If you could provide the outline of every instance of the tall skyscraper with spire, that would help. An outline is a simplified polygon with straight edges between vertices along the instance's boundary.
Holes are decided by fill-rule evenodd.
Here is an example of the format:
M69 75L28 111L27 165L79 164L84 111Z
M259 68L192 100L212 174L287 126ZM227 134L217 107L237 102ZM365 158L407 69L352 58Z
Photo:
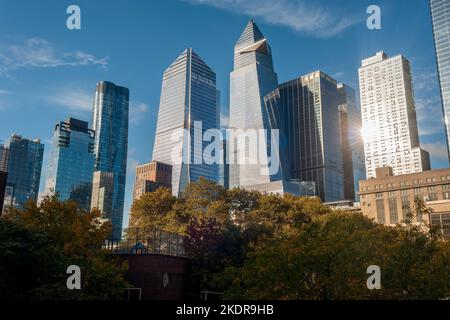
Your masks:
M244 30L235 46L234 55L234 68L231 74L230 83L230 130L261 130L270 129L264 107L264 96L278 87L278 77L274 70L270 45L253 20L250 20ZM259 158L258 164L254 164L251 158L256 154L250 154L249 150L244 150L244 145L239 145L237 141L233 141L232 147L229 151L231 158L229 183L231 188L236 187L250 187L262 184L267 184L275 180L280 180L280 173L274 177L270 175L267 162L270 150L258 150L258 156L263 155L266 159ZM262 144L257 144L259 149ZM245 149L250 149L248 144Z
M211 181L218 182L218 164L207 164L203 158L203 151L209 143L202 141L203 134L210 129L219 129L218 117L219 107L217 96L218 92L216 88L216 74L190 47L180 55L164 73L155 142L153 153L153 161L164 163L172 166L172 191L175 196L179 195L189 183L196 182L202 177Z
M234 68L231 74L230 83L230 122L229 127L230 131L229 164L229 184L230 188L238 187L246 189L279 194L289 193L298 195L303 194L310 194L314 187L310 183L306 184L287 180L291 177L284 175L280 155L276 132L272 132L272 128L264 101L264 97L278 87L278 77L274 70L271 49L269 43L253 20L250 20L244 30L235 46L234 55Z
M93 128L95 132L95 160L94 171L99 171L105 173L111 173L113 176L113 194L110 200L113 203L105 205L113 210L103 215L113 223L113 239L121 239L123 221L123 217L127 163L128 138L129 116L129 89L124 87L117 86L112 82L102 81L97 84L95 95L93 118Z

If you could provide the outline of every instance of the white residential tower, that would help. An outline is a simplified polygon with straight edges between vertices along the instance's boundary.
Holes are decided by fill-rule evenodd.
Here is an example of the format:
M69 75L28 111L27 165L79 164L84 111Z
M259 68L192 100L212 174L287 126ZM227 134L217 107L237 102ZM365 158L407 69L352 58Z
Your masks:
M362 66L359 70L360 92L366 164L367 178L375 177L377 168L388 166L392 167L395 175L414 173L430 170L430 161L428 152L420 148L411 72L411 67L409 61L401 55L390 58L383 52L379 52L374 56L362 61Z

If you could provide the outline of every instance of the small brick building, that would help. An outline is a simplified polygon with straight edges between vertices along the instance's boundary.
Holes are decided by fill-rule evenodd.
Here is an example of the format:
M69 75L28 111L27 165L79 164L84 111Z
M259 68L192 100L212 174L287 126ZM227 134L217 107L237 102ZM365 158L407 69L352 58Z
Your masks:
M129 268L126 277L133 289L128 289L126 299L129 300L181 300L185 298L186 290L186 286L189 274L189 261L187 258L154 254L156 255L121 255L121 258L128 262Z

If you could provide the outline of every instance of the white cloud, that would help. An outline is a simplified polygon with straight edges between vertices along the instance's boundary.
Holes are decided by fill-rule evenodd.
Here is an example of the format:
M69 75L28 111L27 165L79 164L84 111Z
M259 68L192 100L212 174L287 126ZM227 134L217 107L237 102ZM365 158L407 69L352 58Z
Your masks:
M339 13L339 9L335 8L321 6L305 0L207 0L183 0L192 4L207 5L226 10L238 14L248 15L262 20L267 23L289 27L295 31L308 33L320 37L330 37L338 35L350 27L362 21L367 16L361 16L361 18L356 18L347 12L343 13Z
M142 120L144 119L144 114L146 114L150 109L149 105L146 104L141 102L132 102L134 101L130 102L130 114L129 116L131 125L132 124L137 124Z
M448 155L447 146L445 142L436 142L432 143L426 143L422 144L422 148L429 152L431 157L436 161L445 162L449 161L448 160Z
M416 111L419 129L420 136L428 136L440 133L442 133L444 129L444 119L442 111L441 103L441 99L439 95L435 96L437 95L424 98L416 98Z
M92 112L94 100L94 93L85 91L80 89L68 88L58 90L56 93L50 94L46 97L46 101L58 107L63 107L71 111L81 113ZM150 109L149 105L138 101L131 101L129 108L129 120L131 124L135 125L141 122L144 118L144 116Z
M62 90L55 94L47 97L47 101L55 105L63 107L73 111L82 111L80 112L92 111L93 107L93 102L94 98L92 93L89 93L82 90L76 89L65 89L67 90Z
M439 87L439 82L437 72L433 71L425 70L418 70L414 72L413 71L414 77L414 89L418 91L430 91L434 90Z
M437 72L432 68L426 67L428 68L418 68L417 70L413 70L413 82L416 99L416 111L420 135L424 137L442 133L444 132L444 120Z
M127 180L134 184L134 177L136 170L137 166L141 165L140 164L137 160L132 157L133 156L128 155L127 166Z
M345 77L345 72L338 72L334 74L331 77L339 81L341 79Z
M8 76L11 71L20 68L51 68L67 66L78 66L97 65L106 68L108 64L108 58L99 58L91 54L81 51L66 52L60 51L51 43L45 39L35 38L30 38L12 43L5 43L0 45L0 75L4 75Z
M0 89L0 111L3 111L7 109L7 103L5 101L4 97L11 94L11 92L9 91Z
M220 120L220 124L221 128L228 128L229 126L230 119L228 114L222 113L221 112Z

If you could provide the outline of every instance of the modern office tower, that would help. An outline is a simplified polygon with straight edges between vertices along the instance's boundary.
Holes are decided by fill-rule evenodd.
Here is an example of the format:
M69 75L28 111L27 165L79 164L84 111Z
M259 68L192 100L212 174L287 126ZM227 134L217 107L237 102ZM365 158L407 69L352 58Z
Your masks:
M381 224L390 225L395 225L409 218L418 223L427 221L440 228L443 233L444 237L450 238L450 169L442 169L402 175L394 175L392 167L385 167L376 169L376 177L360 182L361 209L364 215L376 221ZM415 200L418 199L424 201L426 206L432 210L430 217L414 214Z
M222 91L218 90L216 92L216 115L217 117L216 122L219 129L223 128L222 127L221 116L221 92Z
M231 74L230 85L230 131L235 133L230 138L230 188L238 187L250 189L259 184L266 184L283 179L281 170L274 174L269 173L269 158L272 154L270 148L270 139L271 133L264 106L264 96L278 87L278 77L274 70L270 45L253 20L250 20L235 46L234 55L234 68ZM234 136L240 131L245 134L256 130L267 130L267 141L247 141L243 143L238 143L238 137ZM258 147L255 151L253 147ZM250 145L257 144L257 146Z
M414 98L410 62L401 55L390 58L383 52L379 52L374 56L362 61L362 66L359 70L360 94L363 125L363 132L365 148L366 168L367 178L375 177L377 167L392 166L395 175L419 172L430 170L430 161L429 154L420 147Z
M229 165L227 162L227 156L229 148L229 141L225 139L222 142L222 147L223 161L219 166L219 185L223 186L225 189L229 189Z
M6 189L7 179L7 173L3 171L0 171L0 216L1 216L3 209L4 202Z
M216 74L190 47L180 55L164 73L155 142L153 153L153 161L164 163L172 166L172 191L175 196L179 195L189 183L198 181L201 177L214 182L218 182L218 163L208 164L202 156L205 149L210 143L202 141L203 133L210 129L219 129L216 81Z
M8 153L8 149L6 148L2 145L0 145L0 216L3 210L7 184L7 167Z
M58 123L55 127L53 139L51 156L49 162L46 184L46 194L57 194L62 201L69 200L75 201L83 210L90 210L92 187L92 182L95 156L94 153L95 131L88 129L88 123L74 118L68 118L66 121Z
M344 200L343 169L339 122L338 101L339 97L337 83L336 81L321 71L317 71L285 83L265 97L265 103L268 114L269 121L272 127L280 129L280 155L284 175L300 181L314 181L317 195L325 202L332 202Z
M133 197L134 200L138 200L142 195L146 193L153 192L160 188L172 189L172 166L162 163L155 161L152 162L141 166L136 167L136 174Z
M112 212L104 218L111 220L113 227L113 237L116 239L121 239L122 231L127 163L128 139L129 115L129 89L118 86L110 82L102 81L97 84L95 96L93 115L93 129L95 132L95 160L94 171L111 172L114 178L114 187L112 200L112 204L106 205L112 208Z
M2 145L0 145L0 171L7 172L7 166L8 156L9 150L5 147Z
M450 1L446 0L430 0L434 36L437 60L438 71L440 83L440 87L444 113L447 143L450 158L450 143L449 145L450 137Z
M44 150L44 146L39 139L32 140L24 139L20 135L14 134L6 141L5 146L8 150L8 154L7 169L8 175L5 199L5 206L10 206L21 207L29 200L36 202L38 197Z
M100 210L100 211L104 217L110 216L112 212L112 208L114 189L114 176L112 172L106 172L96 171L93 175L92 189L91 204L91 210L96 209Z
M364 150L364 142L362 136L362 127L361 112L356 101L356 94L354 89L344 84L338 84L338 104L340 131L341 144L343 159L344 189L344 199L351 200L359 202L359 180L365 180L366 176Z

